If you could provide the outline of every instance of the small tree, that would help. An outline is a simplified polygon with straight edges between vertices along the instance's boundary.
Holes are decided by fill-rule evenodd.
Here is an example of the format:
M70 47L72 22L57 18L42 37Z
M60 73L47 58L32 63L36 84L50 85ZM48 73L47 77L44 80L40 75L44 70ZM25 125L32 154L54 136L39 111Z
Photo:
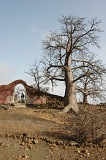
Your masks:
M61 29L59 33L55 32L51 32L51 33L43 42L44 55L43 58L44 70L46 79L51 80L52 84L56 83L56 81L63 81L65 84L65 88L64 103L65 107L62 112L67 112L71 109L75 111L76 112L80 111L79 110L76 99L76 88L75 83L80 79L85 76L85 74L79 73L77 78L74 77L72 63L73 65L73 61L75 61L77 65L80 57L82 61L83 60L81 55L89 53L90 55L90 49L89 51L90 46L95 45L93 46L99 47L98 43L98 35L101 31L99 27L100 21L97 21L97 19L89 20L91 21L86 21L86 18L75 17L73 16L65 17L63 16L59 21L61 24ZM81 66L75 66L77 67L81 67ZM78 54L79 55L79 59L78 56ZM90 73L85 73L88 74Z
M105 99L105 97L104 93L106 90L105 82L104 79L105 81L106 72L106 68L102 64L100 60L95 60L95 56L94 54L88 57L86 54L86 59L87 59L85 62L83 57L83 61L79 63L82 63L82 67L77 67L74 71L74 76L77 77L78 73L81 73L83 76L85 73L85 76L79 79L76 83L76 91L77 89L78 93L81 93L82 95L82 102L86 104L88 103L88 97L93 99L97 99L98 98L100 100Z
M48 89L48 88L43 86L44 82L45 82L44 75L41 68L41 62L36 59L34 63L34 64L31 65L29 71L27 72L25 72L34 78L34 80L35 84L31 87L33 87L37 89L39 91L47 91Z

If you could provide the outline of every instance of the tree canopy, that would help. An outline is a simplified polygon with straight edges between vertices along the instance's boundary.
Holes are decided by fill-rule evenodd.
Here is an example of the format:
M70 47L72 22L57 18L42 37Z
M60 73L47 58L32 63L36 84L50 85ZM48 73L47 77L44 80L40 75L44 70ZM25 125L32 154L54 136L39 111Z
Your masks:
M42 43L44 53L43 56L42 60L43 68L43 74L45 78L45 82L51 81L53 86L54 85L59 81L63 81L65 85L64 106L63 112L67 112L71 109L76 112L80 112L77 104L76 93L76 89L85 92L84 87L85 83L88 87L88 82L90 85L91 81L92 83L91 87L89 84L89 89L93 87L94 85L95 91L97 87L98 89L97 83L99 84L100 79L102 82L102 76L101 72L105 73L105 67L101 64L99 60L94 60L93 62L94 55L91 51L91 48L93 48L93 46L100 47L98 41L99 43L99 35L102 31L100 28L100 23L102 23L95 18L90 20L87 20L86 18L76 17L71 15L69 16L64 16L60 19L59 20L61 27L59 31L51 31L50 33ZM83 81L83 88L76 86L81 83L82 83ZM88 89L87 87L86 93L88 94Z

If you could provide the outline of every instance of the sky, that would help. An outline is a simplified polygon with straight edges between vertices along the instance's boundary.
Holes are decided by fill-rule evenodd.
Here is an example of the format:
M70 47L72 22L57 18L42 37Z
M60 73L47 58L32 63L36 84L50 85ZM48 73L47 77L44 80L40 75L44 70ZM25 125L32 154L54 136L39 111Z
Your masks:
M63 15L66 16L72 15L74 16L85 17L88 19L96 18L101 21L100 27L103 31L100 38L100 43L101 49L95 49L96 54L98 54L98 58L102 60L103 64L106 64L106 0L0 0L0 85L7 84L15 80L20 79L24 80L29 85L34 82L32 77L25 73L25 72L29 71L31 63L34 63L35 59L40 59L43 53L42 48L42 42L48 34L52 31L59 31L60 25L58 21ZM61 93L61 88L58 88L55 90L56 94Z

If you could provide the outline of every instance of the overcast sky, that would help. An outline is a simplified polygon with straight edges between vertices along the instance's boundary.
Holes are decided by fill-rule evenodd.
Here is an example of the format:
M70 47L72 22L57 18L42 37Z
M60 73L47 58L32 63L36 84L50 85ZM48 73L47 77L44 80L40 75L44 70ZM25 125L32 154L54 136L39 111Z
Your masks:
M97 52L98 56L103 62L105 65L106 61L106 0L0 0L0 85L9 83L17 79L21 79L26 81L29 85L31 82L31 77L24 72L30 69L29 65L33 63L36 58L40 58L42 53L42 47L41 42L50 31L58 31L60 27L58 20L62 15L67 16L71 15L83 17L87 17L89 19L96 18L101 21L101 29L105 31L101 34L100 43L101 49L93 50Z

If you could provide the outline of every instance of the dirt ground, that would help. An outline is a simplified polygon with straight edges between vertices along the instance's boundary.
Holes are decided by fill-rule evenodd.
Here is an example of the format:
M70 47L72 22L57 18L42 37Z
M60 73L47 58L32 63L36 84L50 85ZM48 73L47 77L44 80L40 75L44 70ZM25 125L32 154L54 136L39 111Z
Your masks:
M72 137L73 133L73 127L74 121L76 116L72 113L64 114L60 114L58 109L35 108L31 108L23 107L22 105L17 107L16 106L10 107L12 108L6 109L0 108L0 160L106 160L106 107L102 107L102 106L84 108L82 109L86 112L91 112L98 116L99 118L103 117L102 128L101 130L99 127L100 135L104 136L104 138L98 139L96 140L100 140L100 143L96 144L95 144L88 142L86 145L82 143L80 145L77 140L76 142ZM89 126L86 126L86 131L88 127ZM83 119L84 122L87 119ZM81 123L80 126L82 125Z

